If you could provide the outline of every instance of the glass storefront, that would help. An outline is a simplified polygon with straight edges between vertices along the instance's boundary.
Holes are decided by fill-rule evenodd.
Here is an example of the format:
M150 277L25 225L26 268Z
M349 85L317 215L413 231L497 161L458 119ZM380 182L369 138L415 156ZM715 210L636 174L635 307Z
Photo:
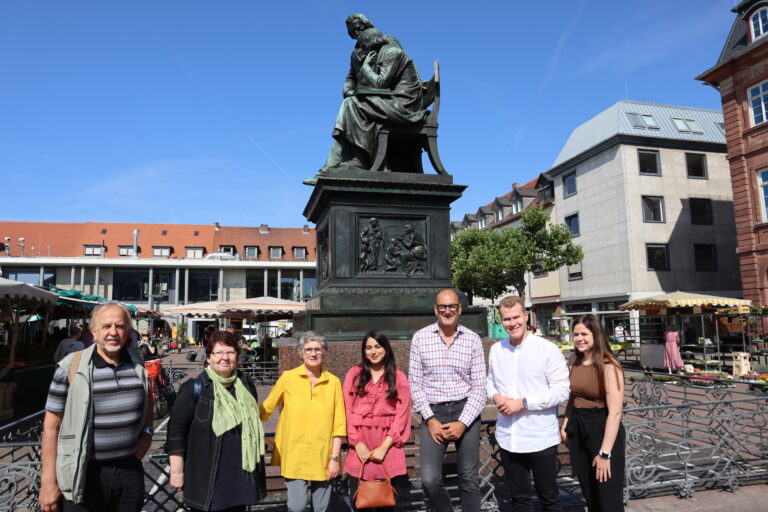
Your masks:
M0 272L1 277L11 280L18 281L37 286L39 284L40 276L40 267L19 267L3 266ZM43 281L42 285L47 288L55 285L55 271L51 268L44 268L43 275Z

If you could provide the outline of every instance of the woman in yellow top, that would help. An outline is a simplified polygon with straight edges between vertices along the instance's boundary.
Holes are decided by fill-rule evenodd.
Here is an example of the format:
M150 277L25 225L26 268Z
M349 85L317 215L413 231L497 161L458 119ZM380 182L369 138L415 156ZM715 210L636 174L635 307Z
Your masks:
M328 347L325 337L318 332L308 331L301 336L298 349L304 364L282 374L267 398L260 405L261 419L267 422L276 407L282 406L279 417L272 460L272 465L279 465L288 490L288 508L290 512L303 512L307 503L307 486L311 487L313 508L315 512L324 512L328 510L331 496L331 481L339 474L341 445L346 433L345 410L341 382L322 365Z

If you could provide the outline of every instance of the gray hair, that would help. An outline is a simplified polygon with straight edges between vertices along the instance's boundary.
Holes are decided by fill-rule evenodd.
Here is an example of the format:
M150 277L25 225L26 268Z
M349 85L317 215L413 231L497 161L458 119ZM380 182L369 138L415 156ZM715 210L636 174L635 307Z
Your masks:
M122 311L126 325L126 330L129 330L133 328L132 318L128 309L120 304L113 302L106 302L100 304L93 309L90 316L89 325L91 330L98 328L95 321L102 312L108 308L118 308Z
M323 351L327 351L328 347L326 337L321 333L317 331L305 331L301 336L299 340L298 351L301 352L305 344L310 341L315 341L320 343L322 347Z

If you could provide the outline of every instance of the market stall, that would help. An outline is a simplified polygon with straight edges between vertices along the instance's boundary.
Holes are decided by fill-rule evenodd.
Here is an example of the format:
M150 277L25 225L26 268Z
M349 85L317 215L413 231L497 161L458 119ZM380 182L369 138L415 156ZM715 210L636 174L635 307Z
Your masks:
M663 329L669 323L683 324L683 317L690 319L698 318L701 336L697 337L697 345L681 344L681 349L700 350L703 354L702 364L705 370L716 365L722 370L720 339L716 317L717 311L723 308L732 308L747 307L752 304L749 300L677 291L670 293L634 300L619 306L624 311L635 310L640 312L641 318L653 317L663 319L655 330L651 327L643 331L641 322L641 366L663 368ZM715 342L717 350L714 354L708 353L708 346L711 342L707 336L707 321L713 326ZM742 341L746 350L746 338ZM655 325L649 322L644 325Z

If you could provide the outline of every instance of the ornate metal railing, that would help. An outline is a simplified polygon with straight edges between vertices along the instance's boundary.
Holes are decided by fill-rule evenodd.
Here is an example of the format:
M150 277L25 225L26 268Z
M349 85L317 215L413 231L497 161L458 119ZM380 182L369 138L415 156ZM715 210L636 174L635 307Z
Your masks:
M741 485L768 481L768 398L761 393L751 392L748 384L730 380L692 376L679 376L676 381L662 382L654 379L670 379L668 374L645 373L640 380L629 380L626 387L624 417L627 441L625 500L667 494L676 494L682 497L691 497L695 491L715 488L733 490Z
M690 497L695 491L714 488L734 490L741 485L768 481L768 396L749 390L748 384L705 378L682 378L676 383L655 381L663 375L627 372L624 417L627 440L625 500L668 494ZM0 429L0 510L36 510L40 465L40 440L42 413L37 413ZM182 507L182 496L168 484L168 458L163 449L165 434L161 429L149 454L144 460L146 488L145 511L175 510ZM495 423L487 420L482 426L480 474L483 510L494 511L505 509L508 495L494 435ZM415 427L411 440L406 446L408 472L408 488L402 495L405 510L425 510L425 505L420 486L418 451L418 431ZM268 496L252 511L285 511L285 485L276 468L269 467L267 471ZM562 445L558 454L560 491L565 505L578 505L581 501L578 483L570 476L569 457ZM448 452L445 474L446 485L458 504L458 485L453 454ZM336 483L337 491L333 510L346 510L349 499L344 478ZM267 435L268 455L274 443L272 435Z

